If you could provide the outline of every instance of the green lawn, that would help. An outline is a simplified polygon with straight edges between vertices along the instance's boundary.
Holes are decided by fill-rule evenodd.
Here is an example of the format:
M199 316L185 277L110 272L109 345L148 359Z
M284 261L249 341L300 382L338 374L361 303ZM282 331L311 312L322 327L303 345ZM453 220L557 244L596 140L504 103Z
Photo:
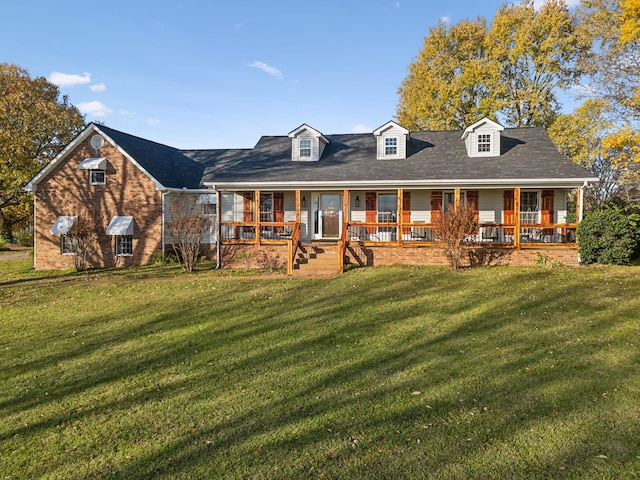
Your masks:
M640 471L640 268L479 268L455 273L441 267L398 267L358 269L329 280L230 277L208 270L190 276L160 269L161 278L154 278L153 269L125 270L116 273L51 275L28 271L29 261L0 263L0 479L62 479L355 478L360 479L431 478L436 479L491 478L638 478Z

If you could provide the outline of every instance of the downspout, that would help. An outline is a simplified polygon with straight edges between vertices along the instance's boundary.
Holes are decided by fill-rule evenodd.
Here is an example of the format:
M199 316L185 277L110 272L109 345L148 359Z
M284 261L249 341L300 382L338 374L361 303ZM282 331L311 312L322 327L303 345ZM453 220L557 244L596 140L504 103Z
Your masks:
M221 269L222 265L221 260L221 193L219 190L215 190L216 192L216 220L217 224L216 229L216 265L215 269L217 270Z
M162 261L164 264L165 258L165 204L165 196L169 193L170 193L167 189L167 191L162 192L162 230L161 234L162 252Z
M579 206L577 214L577 224L579 225L582 220L584 208L584 189L588 186L588 182L586 180L583 184L582 188L579 188ZM578 263L580 264L582 263L581 259L580 252L577 235L576 236L576 244L578 247Z
M32 269L35 270L36 266L36 254L37 250L36 245L37 234L36 227L36 203L37 199L35 193L33 196L33 264Z

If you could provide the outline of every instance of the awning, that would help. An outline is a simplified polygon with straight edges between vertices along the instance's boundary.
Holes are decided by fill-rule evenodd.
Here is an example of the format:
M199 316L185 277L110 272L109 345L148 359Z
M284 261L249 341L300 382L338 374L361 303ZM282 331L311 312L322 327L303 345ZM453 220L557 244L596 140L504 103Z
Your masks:
M106 230L106 235L117 235L115 236L134 235L134 225L133 216L114 216Z
M103 157L98 158L88 158L83 161L79 165L79 169L86 170L106 170L107 164L107 159Z
M215 204L217 203L217 199L216 194L200 194L197 200L197 205L204 204Z
M78 216L59 216L56 221L51 228L50 231L51 234L66 235L76 220Z

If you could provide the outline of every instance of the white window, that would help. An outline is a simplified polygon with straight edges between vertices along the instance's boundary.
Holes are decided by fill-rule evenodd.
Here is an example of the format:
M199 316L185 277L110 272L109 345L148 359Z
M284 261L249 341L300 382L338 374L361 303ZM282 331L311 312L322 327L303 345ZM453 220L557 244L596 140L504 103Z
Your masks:
M76 254L77 250L77 242L75 237L66 234L62 234L60 238L60 246L61 254L67 255L71 255Z
M525 191L521 193L520 203L521 203L520 207L521 212L520 215L522 223L538 223L539 204L538 201L538 191Z
M398 143L398 138L394 136L395 137L385 137L384 139L385 151L385 156L392 156L397 155L398 151L397 149Z
M89 175L89 183L92 185L103 185L105 184L106 172L103 170L90 170Z
M483 153L492 152L492 134L478 134L478 144L477 148L479 153Z
M273 193L260 193L260 222L274 222L273 197Z
M378 194L378 223L395 223L397 219L397 194Z
M115 248L117 256L131 256L133 253L133 235L119 235L115 237L116 243L116 248Z
M311 157L311 139L300 139L299 148L299 154L300 158L306 158Z

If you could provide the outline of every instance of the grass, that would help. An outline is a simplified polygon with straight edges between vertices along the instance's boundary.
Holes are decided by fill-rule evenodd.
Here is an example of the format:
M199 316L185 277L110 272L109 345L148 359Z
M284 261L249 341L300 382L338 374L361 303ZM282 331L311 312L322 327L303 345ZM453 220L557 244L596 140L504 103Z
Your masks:
M0 479L135 478L360 478L375 479L398 478L637 478L640 474L640 269L636 268L485 268L454 273L439 267L396 267L359 269L329 280L225 277L208 269L192 276L160 271L161 279L144 270L129 269L91 281L70 274L27 272L29 262L0 262L0 441Z

